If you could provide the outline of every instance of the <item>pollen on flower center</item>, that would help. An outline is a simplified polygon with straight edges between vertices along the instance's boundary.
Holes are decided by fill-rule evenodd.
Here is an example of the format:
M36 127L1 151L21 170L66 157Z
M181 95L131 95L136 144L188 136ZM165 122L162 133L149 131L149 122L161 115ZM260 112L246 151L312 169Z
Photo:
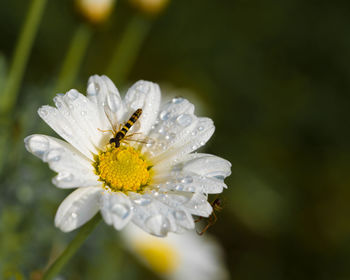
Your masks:
M104 152L101 152L96 156L94 166L97 174L102 182L104 182L105 187L109 187L112 191L133 192L141 192L149 183L151 179L151 165L141 156L140 152L131 147L122 146L118 148L113 147Z

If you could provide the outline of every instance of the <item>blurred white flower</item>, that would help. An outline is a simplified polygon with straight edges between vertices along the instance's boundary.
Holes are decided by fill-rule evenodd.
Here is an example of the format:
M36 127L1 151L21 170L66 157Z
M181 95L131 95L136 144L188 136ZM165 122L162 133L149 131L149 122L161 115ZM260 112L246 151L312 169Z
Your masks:
M176 234L170 234L166 237L162 238L158 238L148 234L131 224L122 231L122 238L126 241L122 243L130 251L144 264L164 279L177 280L189 279L194 280L211 280L209 279L221 280L228 279L228 273L223 263L222 256L222 250L218 243L212 238L205 236L199 236L192 232L187 231L186 233L180 235Z
M131 221L149 233L159 236L164 236L169 232L180 233L195 227L192 215L208 217L213 210L207 199L207 194L221 193L226 186L223 179L230 174L231 163L221 158L209 154L191 153L205 144L214 132L212 119L194 116L194 105L182 98L175 98L160 107L161 94L158 85L150 82L140 81L133 85L122 100L116 87L108 77L95 75L89 79L86 97L73 89L64 94L58 94L54 99L56 107L44 106L38 110L40 117L68 142L44 135L30 135L25 140L26 149L49 164L50 168L59 173L52 181L58 188L77 188L61 204L56 214L55 225L66 232L76 229L90 219L100 210L105 222L119 230ZM120 148L112 142L118 138L117 131L127 134L120 142ZM136 111L140 114L139 119L131 117ZM124 124L124 129L117 128ZM132 127L127 132L126 126Z

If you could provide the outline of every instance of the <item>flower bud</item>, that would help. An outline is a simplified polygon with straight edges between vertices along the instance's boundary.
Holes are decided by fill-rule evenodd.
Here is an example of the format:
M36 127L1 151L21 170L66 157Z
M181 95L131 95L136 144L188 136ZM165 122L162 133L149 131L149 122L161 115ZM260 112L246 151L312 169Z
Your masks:
M169 2L169 0L129 0L130 3L135 7L141 11L148 14L152 15L156 15L163 11Z
M115 0L76 0L76 4L79 11L86 19L93 23L100 23L106 20L109 16L113 9L115 2Z

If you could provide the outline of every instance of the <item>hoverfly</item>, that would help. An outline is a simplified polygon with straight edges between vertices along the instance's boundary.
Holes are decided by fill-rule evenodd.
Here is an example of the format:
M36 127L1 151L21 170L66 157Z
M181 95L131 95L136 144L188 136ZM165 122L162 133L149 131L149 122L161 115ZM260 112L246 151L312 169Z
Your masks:
M126 134L131 127L140 117L142 113L142 109L140 108L136 110L122 128L117 131L113 131L114 133L114 137L112 137L109 141L110 145L114 143L116 148L120 147L120 142L125 138Z
M213 209L213 210L212 214L208 217L207 222L208 222L206 226L199 232L198 230L196 234L203 235L209 228L210 227L216 223L217 219L216 213L214 212L218 212L222 210L223 208L223 202L221 198L219 197L218 197L210 203ZM194 221L197 222L202 221L203 217L199 217L199 218Z
M120 147L121 142L124 141L133 141L148 144L153 142L153 140L149 138L141 139L143 140L135 139L131 139L132 136L139 133L133 133L129 135L125 136L129 130L136 122L140 117L142 113L142 109L138 108L131 116L127 122L124 125L120 124L119 129L116 129L112 122L112 119L109 114L105 111L107 117L112 127L112 130L100 130L99 128L100 131L105 132L111 131L113 133L113 137L109 140L109 144L114 144L116 148Z

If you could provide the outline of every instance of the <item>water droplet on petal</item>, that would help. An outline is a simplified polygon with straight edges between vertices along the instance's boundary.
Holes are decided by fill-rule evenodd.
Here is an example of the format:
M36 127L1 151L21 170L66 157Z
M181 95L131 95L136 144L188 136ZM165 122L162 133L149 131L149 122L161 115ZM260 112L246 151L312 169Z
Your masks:
M71 182L74 178L73 174L66 172L62 172L58 174L55 178L58 182Z
M195 191L195 187L191 186L190 186L186 188L186 191L189 192L194 192Z
M41 117L45 117L48 116L49 112L50 111L46 108L40 108L38 111L38 112Z
M175 211L174 215L177 220L184 220L186 218L186 214L185 211L181 210L177 210L179 211Z
M88 86L87 90L88 94L92 96L97 95L100 89L100 88L99 84L92 82L88 84Z
M61 159L62 149L53 149L49 151L48 151L44 158L44 161L49 162L56 162L60 160Z
M192 122L192 116L189 114L182 114L178 116L176 120L178 124L179 124L184 127L185 127L189 126Z
M27 149L35 155L41 158L43 157L43 156L49 148L49 142L46 138L42 136L36 135L37 136L32 136L26 140L27 148Z
M168 231L169 233L170 228L170 224L169 219L160 214L158 215L149 217L146 221L145 224L146 226L152 234L159 236L163 236L167 234Z
M166 131L165 131L164 127L162 127L158 129L158 133L161 134L165 134Z
M111 207L111 211L120 218L123 219L127 218L131 212L131 210L130 206L123 204L115 204Z
M138 198L132 201L134 202L134 203L141 206L145 206L151 203L152 201L152 199L148 197L143 197L143 196Z
M184 101L184 98L178 97L172 99L172 103L177 104L178 104Z
M204 127L203 126L199 126L197 129L199 130L197 131L203 131L204 129Z
M193 182L193 178L191 176L187 176L181 179L181 183L188 184L192 183Z
M159 118L160 116L160 119L164 121L169 119L170 115L170 112L164 111L161 112Z
M74 100L76 100L78 98L79 94L76 90L71 90L65 95L67 95L69 99Z
M63 103L60 99L60 98L56 96L53 100L57 108L60 109L63 107Z
M71 214L71 218L76 219L78 215L76 214L78 213L72 212Z
M179 191L183 191L184 187L184 186L180 184L175 186L175 190Z

